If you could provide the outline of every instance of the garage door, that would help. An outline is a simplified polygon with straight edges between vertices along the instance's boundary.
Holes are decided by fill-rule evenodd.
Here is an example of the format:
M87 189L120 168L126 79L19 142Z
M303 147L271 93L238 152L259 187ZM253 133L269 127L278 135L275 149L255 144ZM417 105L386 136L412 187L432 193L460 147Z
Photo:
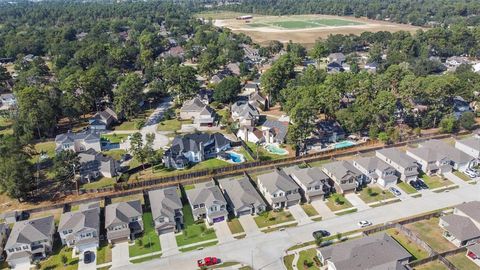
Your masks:
M243 211L237 212L238 216L246 215L250 215L251 213L251 211L249 210L245 210Z
M213 223L215 223L219 222L224 221L225 217L223 215L222 217L218 217L213 219Z
M128 241L128 237L123 237L125 238L119 238L111 240L112 244L124 242Z
M291 206L295 205L299 203L299 201L288 201L287 204L287 206Z
M174 232L174 229L172 228L168 228L166 229L162 229L158 230L158 234L164 234L172 232Z

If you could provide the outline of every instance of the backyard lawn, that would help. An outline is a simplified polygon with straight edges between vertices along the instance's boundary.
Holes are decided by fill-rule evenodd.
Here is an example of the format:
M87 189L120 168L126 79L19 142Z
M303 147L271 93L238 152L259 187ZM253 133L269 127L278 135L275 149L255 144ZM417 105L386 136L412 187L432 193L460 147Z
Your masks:
M326 205L331 209L329 210L336 211L341 210L353 207L353 206L343 195L336 193L331 195L327 198L327 199Z
M231 164L227 162L226 161L215 158L212 158L194 165L190 170L195 170L212 169L222 167L229 165Z
M471 181L472 179L470 177L463 173L459 171L454 171L453 174L465 181Z
M401 182L397 184L398 187L408 194L413 194L418 192L417 190L408 184L404 182Z
M100 179L99 180L84 184L79 188L83 189L96 189L100 188L111 187L116 183L115 179L111 178L104 177Z
M256 223L259 228L262 228L287 222L293 221L295 220L293 216L287 211L283 210L281 211L267 211L260 214L254 218L254 219Z
M363 189L359 194L359 197L366 203L370 203L388 199L393 198L394 196L391 192L383 190L381 188L374 186L370 187L368 187Z
M411 240L404 234L393 228L388 230L387 229L387 234L394 238L398 243L402 246L414 257L413 260L422 259L428 257L428 252L420 246Z
M260 146L250 142L246 142L247 146L251 149L253 154L256 155L258 150L258 160L264 161L267 160L271 160L280 159L288 157L288 155L279 155L273 154L267 151L264 147L260 145Z
M153 223L152 212L144 212L142 217L144 225L144 231L143 235L135 240L135 245L129 245L129 253L130 257L133 257L150 253L159 251L161 250L159 238L155 231Z
M305 250L300 252L299 255L300 256L297 265L298 269L311 270L317 270L321 269L316 265L314 259L317 255L316 249L312 247L312 249Z
M48 259L40 262L40 269L45 270L55 269L74 270L78 269L78 262L79 262L78 258L72 258L72 248L62 247L60 239L54 239L54 245L52 254L48 258ZM62 261L62 257L66 257L67 261L65 265Z
M404 225L409 229L416 233L419 237L432 247L436 252L442 252L450 250L455 248L455 246L442 236L443 230L438 226L439 218L432 218L428 220L424 220L409 224Z
M227 223L229 227L232 234L243 233L244 231L244 230L239 221L238 218L236 218L229 220Z
M173 132L178 131L180 130L182 125L187 124L191 124L193 123L192 120L187 120L169 119L171 120L166 120L162 121L158 124L157 129L159 131L168 131Z
M182 234L176 236L176 239L178 246L182 246L199 242L216 239L216 235L214 229L207 229L205 224L203 223L196 224L193 219L192 212L190 206L187 204L183 206L184 224L185 227Z
M103 154L111 157L116 160L119 160L123 157L121 156L127 153L127 151L126 150L120 149L113 149L115 150L110 150L102 152Z
M424 264L423 264L419 266L414 267L414 270L448 270L448 269L443 263L438 260L435 260L435 261Z
M132 134L118 134L114 133L110 135L101 135L101 139L103 139L108 141L111 143L119 143L124 141Z
M455 265L459 270L476 270L480 269L480 267L469 259L466 255L466 252L462 252L455 255L450 256L446 257L448 261L449 261Z
M306 214L310 217L315 216L319 214L311 204L302 204L301 206Z
M36 162L39 155L43 152L45 153L51 158L55 157L55 151L56 145L54 141L49 141L45 142L41 142L34 145L34 146L36 153L32 158L32 160Z
M454 184L451 181L442 179L441 177L437 176L429 176L425 174L420 178L428 185L428 186L431 190L432 189L446 186Z

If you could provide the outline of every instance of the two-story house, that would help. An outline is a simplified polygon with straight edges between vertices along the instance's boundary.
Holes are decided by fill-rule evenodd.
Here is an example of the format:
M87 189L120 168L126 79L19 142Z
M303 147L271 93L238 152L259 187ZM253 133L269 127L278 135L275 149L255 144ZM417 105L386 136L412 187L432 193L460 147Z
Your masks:
M53 244L53 236L55 232L55 224L53 216L52 216L16 222L13 226L12 230L5 246L5 249L7 256L6 260L11 268L20 267L29 267L33 260L46 258L52 250Z
M69 132L57 135L55 139L56 147L57 152L64 150L71 150L75 152L81 152L85 151L89 149L93 149L98 152L102 151L101 150L101 142L99 133L89 130L83 132L75 133Z
M4 259L3 255L4 249L4 245L5 245L8 238L8 234L10 230L9 231L9 226L5 223L0 223L0 260L2 260Z
M406 150L406 154L416 160L416 161L420 166L421 170L428 175L441 174L447 173L452 171L452 162L448 156L449 155L444 155L435 149L428 147L420 147L416 148L409 148Z
M366 182L366 177L351 163L347 161L335 161L337 162L328 163L322 166L322 170L332 181L331 185L335 187L336 192L343 194L349 192L353 192L357 189L362 187Z
M86 250L99 247L100 223L100 209L98 206L91 208L82 208L78 211L62 213L58 227L58 232L63 245L73 248L77 253L81 253Z
M475 158L480 161L480 136L474 136L472 137L467 138L460 140L456 140L455 144L455 148Z
M165 233L174 232L178 232L182 230L183 226L183 213L182 208L183 206L180 198L179 191L177 187L170 187L162 189L154 190L148 192L155 228L159 235Z
M214 110L204 103L197 97L192 99L185 102L180 110L180 118L186 120L193 119L193 123L199 126L211 126L215 124L216 120L216 114Z
M80 179L85 182L89 182L98 178L101 176L103 177L112 178L120 174L121 167L120 162L110 157L98 152L93 149L89 149L86 151L78 154L80 161L80 166L79 171Z
M107 232L107 238L109 243L114 243L122 241L133 240L137 235L142 233L144 228L142 216L143 214L141 200L132 200L134 201L123 202L107 205L105 209L105 228Z
M292 167L284 168L285 173L290 176L300 188L300 193L309 203L314 200L318 199L322 200L330 193L331 187L329 184L330 178L323 172L318 167L308 168L301 168L298 166L294 166Z
M398 179L395 169L391 166L382 161L376 157L363 157L354 160L353 163L354 166L368 178L367 182L371 182L375 183L381 187L385 189L395 185Z
M98 112L90 119L89 120L90 128L93 130L101 130L101 131L109 129L113 124L119 121L119 118L117 114L111 109L107 107L105 110Z
M237 217L248 214L253 215L266 211L267 205L263 200L260 195L254 187L247 176L244 176L238 179L234 178L230 178L224 179L219 180L219 185L223 192L228 203L228 207L231 212Z
M228 216L227 206L227 202L222 193L220 189L213 181L197 184L195 184L195 188L193 189L186 190L186 195L191 207L194 220L206 219L209 224L220 222L227 220Z
M411 181L416 181L418 177L419 172L418 171L418 166L415 160L403 152L395 148L384 148L386 149L376 150L376 157L383 161L394 168L397 172L397 176L403 181L407 183Z
M258 186L259 190L270 205L274 209L278 209L287 208L294 205L299 204L301 199L300 189L293 179L288 176L282 169L277 168L272 173L263 174L258 176Z
M244 126L253 127L256 125L259 119L260 115L257 109L246 101L236 101L231 107L231 115L233 120L238 122L240 127Z
M440 216L439 225L444 231L443 236L458 247L466 245L470 243L478 242L480 238L480 201L473 201L461 204L455 207L453 213L450 215Z
M463 172L472 167L476 166L478 163L477 159L454 147L443 141L439 140L429 140L420 144L421 147L428 147L437 151L441 155L446 156L450 159L452 163L453 169Z

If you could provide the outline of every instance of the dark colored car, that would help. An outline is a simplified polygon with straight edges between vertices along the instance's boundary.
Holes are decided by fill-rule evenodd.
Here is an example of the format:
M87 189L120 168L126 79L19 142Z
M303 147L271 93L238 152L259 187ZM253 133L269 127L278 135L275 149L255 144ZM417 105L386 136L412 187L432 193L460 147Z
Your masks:
M89 251L85 251L83 255L84 259L84 263L87 264L92 262L93 260L94 255L93 252Z
M423 181L421 180L417 180L417 184L422 188L425 189L429 189L428 185Z
M328 231L324 230L317 230L319 231L314 231L312 234L312 235L314 238L321 237L325 237L330 236L330 233Z
M421 188L421 186L415 181L410 181L410 185L417 190L420 190Z

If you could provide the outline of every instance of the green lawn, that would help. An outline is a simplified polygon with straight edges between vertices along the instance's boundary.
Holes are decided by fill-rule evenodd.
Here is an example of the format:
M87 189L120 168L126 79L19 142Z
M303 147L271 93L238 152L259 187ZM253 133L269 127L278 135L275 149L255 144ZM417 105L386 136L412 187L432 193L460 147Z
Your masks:
M254 161L253 157L242 147L235 149L235 152L239 152L238 153L243 155L244 156L246 161L248 162L250 161Z
M70 270L74 270L78 269L78 262L79 262L78 258L72 258L72 249L66 247L62 247L60 239L55 239L54 244L53 251L51 255L45 260L40 262L40 269L45 270L57 269ZM62 261L63 256L67 257L67 262L65 266Z
M188 190L194 189L195 187L196 186L192 184L190 185L184 185L183 187L185 191Z
M154 255L145 257L139 259L131 260L130 262L134 264L138 264L141 263L155 259L161 258L161 254L156 254L158 255Z
M315 264L314 258L316 258L317 254L316 250L317 249L314 248L306 250L300 252L299 255L300 256L297 265L298 269L311 270L317 270L321 269Z
M441 262L437 260L424 264L415 267L414 270L448 270L448 268Z
M454 171L453 174L465 181L468 181L466 182L473 180L470 177L463 173L459 171Z
M415 232L418 236L420 238L432 247L436 252L442 252L450 250L456 247L449 241L443 237L443 230L439 227L438 222L439 224L439 218L431 218L431 219L419 221L417 222L405 225L409 229Z
M159 238L155 230L153 222L152 213L150 212L145 212L142 217L144 225L144 231L143 236L135 240L135 245L129 246L129 253L130 257L133 257L150 253L159 251L161 250Z
M36 153L37 154L33 155L32 160L36 162L38 157L39 157L40 153L44 152L45 153L51 158L54 158L56 153L55 151L56 145L54 141L49 141L45 142L41 142L34 145L34 146Z
M288 156L284 155L276 155L269 152L262 146L261 145L259 146L254 143L250 142L246 142L247 146L251 149L253 154L256 155L258 150L258 159L264 161L268 160L272 160L285 158Z
M125 121L123 122L119 125L114 127L115 130L120 131L125 131L125 130L129 131L133 131L138 130L137 127L137 122L141 121L139 120L135 120L131 121Z
M466 252L462 252L448 257L447 256L447 260L454 264L459 270L479 270L480 268L478 265L473 262L466 256Z
M111 187L116 183L115 179L111 178L104 177L100 179L99 180L84 184L80 187L83 189L95 189L107 187Z
M383 190L381 188L374 186L369 187L365 188L359 193L359 197L366 203L370 203L388 199L393 198L394 196L391 192Z
M430 189L438 188L450 185L454 184L451 181L444 179L438 176L429 176L425 174L421 176L421 178L428 186Z
M173 132L178 131L180 130L182 125L187 124L191 124L193 123L192 120L187 120L169 119L171 120L167 120L161 121L157 127L157 130L160 131L169 131Z
M132 134L118 134L114 133L110 135L101 135L101 139L103 139L108 141L111 143L119 143L124 141Z
M176 235L176 239L178 246L182 246L208 240L216 239L216 235L214 229L207 229L205 224L203 223L196 224L193 219L191 208L188 204L185 204L183 208L184 222L185 227L181 235Z
M267 211L260 214L255 217L254 218L254 219L256 223L259 228L264 228L270 226L279 224L287 222L294 221L295 220L293 216L288 211L282 210L284 211Z
M345 209L353 207L353 206L343 195L336 193L331 195L327 198L326 206L327 205L332 211L336 211Z
M318 215L319 214L311 204L302 204L301 206L305 212L309 217Z
M3 117L0 117L0 135L12 134L13 132L12 128L12 124L11 120L7 119Z
M210 242L193 246L186 248L179 248L180 253L181 252L186 252L201 249L206 248L204 247L214 246L218 244L218 241L214 241Z
M388 234L392 237L402 246L414 257L413 260L422 259L428 257L428 252L420 246L411 240L404 234L393 228L388 230L387 231L387 235Z
M284 257L283 256L283 261L285 266L287 270L293 270L293 266L292 266L294 258L294 257L293 253L292 255L288 255Z
M407 183L403 182L401 182L397 184L398 187L408 194L413 194L419 192Z
M99 265L113 261L112 260L112 253L110 245L106 242L100 243L100 246L97 252L97 265Z
M103 151L102 153L105 155L109 156L116 160L119 160L123 157L121 156L127 153L128 152L122 149L115 149L113 150Z
M229 220L227 223L229 227L232 234L235 234L244 232L244 230L239 221L238 218L236 218Z
M223 160L218 159L216 158L212 158L194 165L190 170L196 170L211 169L223 167L231 164Z

